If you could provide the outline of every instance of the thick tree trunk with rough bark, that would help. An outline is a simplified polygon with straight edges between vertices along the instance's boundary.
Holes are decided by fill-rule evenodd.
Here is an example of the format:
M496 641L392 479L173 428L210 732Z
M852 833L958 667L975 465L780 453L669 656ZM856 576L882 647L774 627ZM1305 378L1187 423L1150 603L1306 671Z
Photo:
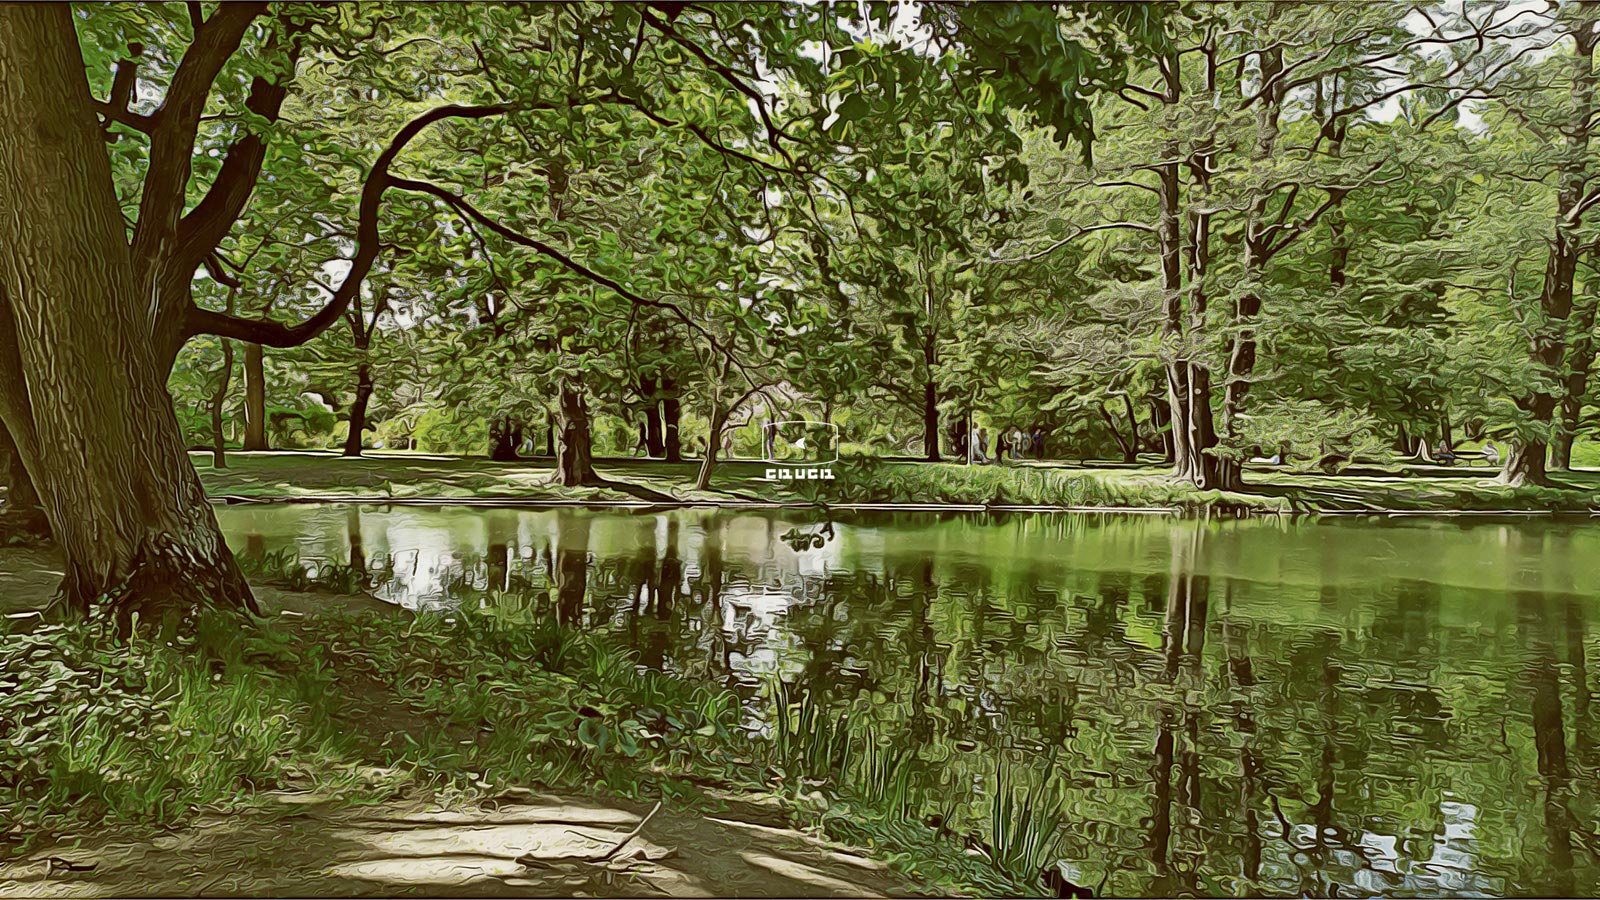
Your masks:
M1223 429L1235 454L1241 452L1239 431L1246 398L1254 378L1257 355L1256 324L1262 304L1262 297L1252 290L1235 298L1229 347L1228 375L1224 388ZM1252 159L1263 164L1272 159L1277 147L1281 106L1287 92L1282 80L1276 80L1283 69L1282 46L1275 44L1256 53L1262 82L1274 84L1260 90L1256 99L1255 136ZM1274 229L1269 217L1270 193L1259 193L1247 210L1242 246L1242 268L1247 279L1261 284L1272 253ZM1220 488L1236 488L1242 485L1242 461L1236 455L1222 459Z
M559 401L557 419L558 426L556 454L556 481L565 486L576 486L595 483L600 480L592 465L592 441L590 419L581 385L572 384L564 381L559 388Z
M709 427L708 446L698 470L695 486L696 490L708 490L713 472L717 463L722 437L730 412L715 408Z
M364 360L357 364L357 378L356 391L349 415L349 427L342 455L349 457L359 457L363 449L363 435L367 428L367 414L374 384L369 363Z
M1184 294L1180 221L1181 197L1179 147L1176 141L1169 141L1163 149L1169 161L1157 167L1159 214L1157 232L1160 249L1163 296L1163 337L1169 357L1165 364L1170 425L1169 436L1174 477L1194 482L1194 461L1204 450L1192 443L1187 421L1188 403L1190 394L1188 352L1182 345L1185 337ZM1179 103L1181 86L1176 54L1168 54L1161 63L1165 87L1163 101L1169 108Z
M0 209L0 389L0 413L21 451L65 560L64 596L73 608L86 611L102 595L126 624L136 612L147 622L173 611L186 621L204 606L253 607L252 595L224 541L187 453L165 384L166 373L142 315L155 285L140 283L126 240L124 220L90 98L70 11L64 5L0 5Z
M264 352L260 344L246 343L244 358L245 389L245 434L242 446L244 450L257 451L269 449L266 420Z

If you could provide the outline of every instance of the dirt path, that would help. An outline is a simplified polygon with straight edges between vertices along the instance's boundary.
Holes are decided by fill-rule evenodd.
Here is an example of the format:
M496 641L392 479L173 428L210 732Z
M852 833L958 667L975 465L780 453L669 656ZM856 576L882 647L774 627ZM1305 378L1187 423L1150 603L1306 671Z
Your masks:
M637 825L647 810L526 792L465 810L398 801L357 809L281 794L278 809L207 818L171 834L135 840L104 832L75 845L45 848L0 867L0 897L190 896L491 896L746 897L918 896L927 892L861 855L792 830L663 809L607 864L577 861L606 851ZM49 862L52 856L93 870L71 872ZM529 865L516 862L525 853L537 859Z

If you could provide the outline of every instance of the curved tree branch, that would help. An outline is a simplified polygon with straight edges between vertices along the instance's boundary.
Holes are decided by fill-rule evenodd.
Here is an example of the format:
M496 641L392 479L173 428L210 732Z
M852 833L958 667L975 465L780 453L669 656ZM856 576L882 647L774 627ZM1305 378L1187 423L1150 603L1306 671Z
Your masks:
M356 251L349 270L326 305L310 318L293 325L264 320L251 320L190 305L184 320L184 335L211 334L274 347L293 347L307 342L339 320L360 288L381 251L378 219L385 190L401 182L390 174L391 164L408 143L431 124L448 119L481 119L502 115L512 111L548 107L534 105L495 104L480 106L447 105L435 108L414 119L400 130L375 162L363 185L359 209Z
M671 313L704 337L715 346L720 346L706 329L675 304L667 301L645 297L607 276L574 259L563 251L547 242L518 232L490 218L459 195L432 183L394 177L390 183L397 188L427 194L442 200L454 210L513 243L532 249L556 261L568 270L612 291L635 305L662 309Z

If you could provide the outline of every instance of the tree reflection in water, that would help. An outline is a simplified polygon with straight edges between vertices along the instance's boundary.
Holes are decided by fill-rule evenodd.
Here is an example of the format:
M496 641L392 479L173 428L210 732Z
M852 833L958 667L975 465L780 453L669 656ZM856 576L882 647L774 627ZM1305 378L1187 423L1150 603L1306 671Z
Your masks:
M294 551L358 567L378 595L413 605L460 606L531 623L546 618L605 633L635 649L639 666L730 686L745 702L748 723L765 721L771 678L840 716L855 740L903 752L909 772L905 811L992 851L1054 864L1072 881L1115 895L1593 894L1597 890L1596 755L1587 655L1596 649L1588 630L1600 580L1583 562L1600 550L1596 529L1562 525L1386 526L1024 516L985 519L900 515L837 521L691 510L665 514L299 509L218 513L244 555ZM996 847L996 815L1047 817L1054 829L1038 847ZM1018 789L1005 803L993 796L1000 782Z

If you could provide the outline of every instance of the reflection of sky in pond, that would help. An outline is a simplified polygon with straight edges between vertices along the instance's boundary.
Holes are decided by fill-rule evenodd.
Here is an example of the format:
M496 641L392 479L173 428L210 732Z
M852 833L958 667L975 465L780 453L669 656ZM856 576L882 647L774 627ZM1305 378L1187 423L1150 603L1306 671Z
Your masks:
M759 723L773 681L823 699L876 739L914 750L940 815L982 836L991 828L987 784L999 767L1045 781L1058 793L1056 856L1089 884L1122 894L1478 895L1595 893L1597 740L1590 659L1600 648L1593 622L1600 614L1600 527L1566 522L1183 521L1156 517L871 515L825 524L811 511L751 514L310 507L221 508L222 526L246 558L283 550L318 568L365 559L372 593L412 607L465 607L524 623L551 616L565 585L581 584L580 624L631 646L640 665L732 687L746 702L746 722ZM790 534L824 535L821 547L793 550Z

